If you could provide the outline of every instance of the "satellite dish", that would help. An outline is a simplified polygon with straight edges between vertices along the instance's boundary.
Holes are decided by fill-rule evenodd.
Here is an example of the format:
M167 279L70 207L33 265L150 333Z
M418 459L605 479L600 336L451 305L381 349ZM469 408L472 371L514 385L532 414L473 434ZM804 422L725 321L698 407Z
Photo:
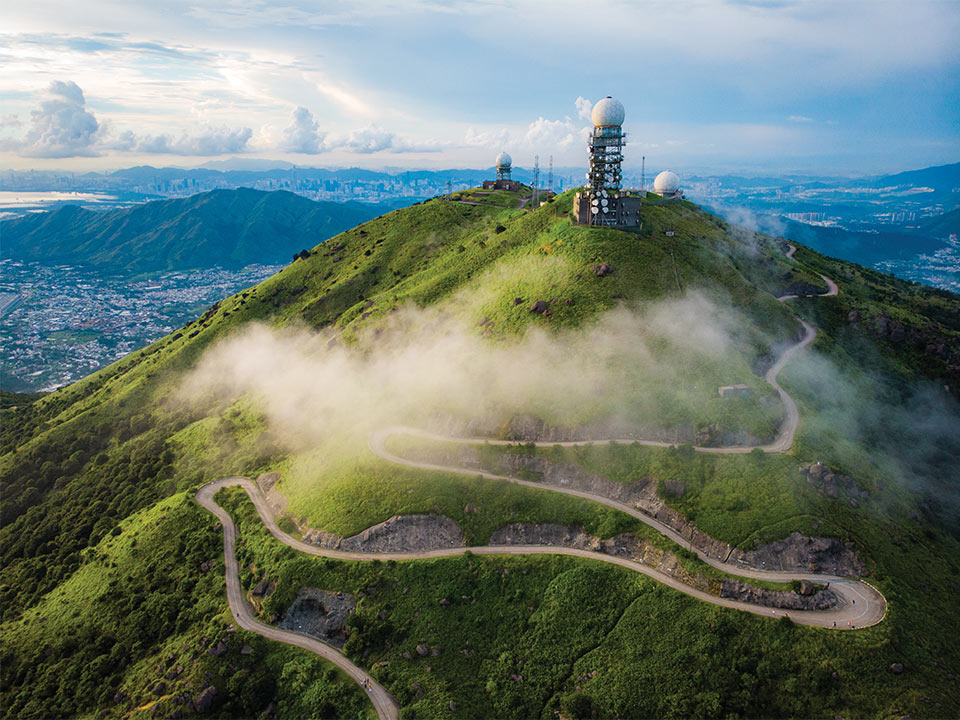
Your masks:
M602 197L606 198L608 195L607 191L606 190L602 190L601 193Z
M595 206L599 204L599 200L595 198L591 201L591 204Z
M601 204L606 210L606 208L608 205L608 200L605 198L601 200Z
M599 211L597 207L595 206L591 208L591 213L595 215L598 214Z
M602 208L602 212L605 213L609 212L609 208L605 206Z

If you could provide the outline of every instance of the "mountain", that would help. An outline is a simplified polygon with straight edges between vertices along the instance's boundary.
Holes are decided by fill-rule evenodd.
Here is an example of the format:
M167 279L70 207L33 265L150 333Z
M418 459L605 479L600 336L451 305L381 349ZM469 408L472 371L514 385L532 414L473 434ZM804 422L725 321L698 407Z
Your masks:
M937 190L948 192L955 188L960 187L960 163L948 164L876 177L867 182L867 186L879 188L897 186L931 187Z
M253 171L265 171L275 169L291 169L296 167L294 164L286 161L255 158L244 158L233 157L221 160L214 160L208 161L199 166L200 168L224 171L232 170Z
M5 258L98 266L109 272L128 273L213 267L240 268L250 264L279 264L289 262L292 255L386 211L383 206L354 203L315 202L287 191L265 192L244 188L233 190L217 190L180 199L157 201L109 212L95 212L69 204L50 212L33 214L0 223Z
M960 298L738 228L687 202L644 201L641 229L619 230L571 225L571 192L534 208L527 193L469 191L391 212L333 237L261 284L226 299L174 333L69 387L2 411L0 426L0 599L0 702L9 717L92 716L358 717L389 693L407 717L648 717L950 716L960 701L952 670L960 665L956 592L960 578L956 476L960 415ZM338 662L378 683L365 691L314 653L279 641L281 627L327 639ZM196 493L210 480L258 476L278 525L268 530L241 487ZM853 586L864 590L857 603L870 628L847 601L837 611L852 627L834 629L816 605ZM399 549L401 542L440 549L424 559L365 561L345 552ZM236 578L265 637L229 612L226 575ZM218 503L236 526L238 564L227 567L222 549L230 534L199 500ZM793 417L768 377L787 358L777 380L797 405L789 453L775 447ZM744 613L721 605L739 597L786 603ZM828 572L831 582L789 581L768 571ZM571 553L535 552L532 545L564 546ZM886 615L870 616L880 592Z
M960 234L960 208L956 208L941 215L922 219L917 225L917 230L922 233L931 237L942 238L946 238L953 234Z

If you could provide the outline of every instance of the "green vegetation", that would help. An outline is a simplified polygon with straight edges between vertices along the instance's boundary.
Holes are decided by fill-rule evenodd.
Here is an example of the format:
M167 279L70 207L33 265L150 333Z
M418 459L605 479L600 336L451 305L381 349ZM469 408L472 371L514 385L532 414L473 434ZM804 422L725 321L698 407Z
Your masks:
M292 511L319 527L347 535L400 512L441 512L460 522L471 541L485 541L492 529L511 521L573 523L604 537L636 528L633 520L587 503L494 482L393 469L349 443L350 459L315 446L307 453L276 431L252 397L191 407L180 402L184 378L210 346L251 323L325 330L358 345L389 325L394 309L409 305L449 314L480 334L508 344L532 328L551 334L585 326L620 304L642 313L661 300L701 295L731 311L729 350L711 359L684 358L677 368L706 378L698 388L678 386L674 424L714 424L763 436L780 411L761 402L772 395L754 376L798 330L795 311L821 329L809 363L789 364L781 379L800 404L801 426L792 456L707 457L685 451L623 446L541 451L623 482L642 475L685 482L686 493L667 500L714 537L746 547L800 530L851 539L891 604L885 623L865 632L837 634L792 627L704 605L621 569L567 558L455 558L427 563L344 564L301 557L269 539L244 502L234 502L244 538L245 584L265 575L281 580L266 610L281 613L302 584L364 593L347 652L383 680L412 716L610 716L636 713L654 716L933 716L954 714L960 703L950 672L959 665L955 591L960 586L950 458L956 459L956 360L960 301L948 293L924 289L800 249L794 262L783 257L784 242L736 230L687 203L647 204L639 233L571 226L569 193L531 212L515 198L473 193L473 204L435 199L367 222L313 248L271 279L219 303L173 334L68 387L3 412L0 428L0 600L3 610L3 708L13 715L119 715L150 702L163 658L228 634L220 566L200 575L198 563L220 557L220 534L184 492L216 477L282 469ZM237 631L223 658L195 657L194 690L213 672L222 715L254 716L274 697L284 717L369 712L362 695L314 658ZM796 466L817 460L853 477L869 499L829 498L809 485ZM838 280L841 297L778 303L775 298L794 281L819 285L818 271ZM755 402L718 402L715 385L742 380L755 387ZM915 422L930 404L903 402L938 397L936 424ZM402 656L422 642L441 654L408 662ZM931 452L917 442L912 427L939 434ZM250 671L246 678L220 676L227 665ZM659 388L650 402L668 404L671 388ZM549 304L549 316L529 312L538 299ZM241 638L254 655L236 656ZM894 661L905 664L902 676L888 671Z
M351 563L306 557L271 538L243 491L233 488L216 496L238 524L241 580L247 589L263 578L277 579L277 588L264 604L263 617L284 612L302 586L347 592L359 597L346 654L367 667L403 705L402 717L551 717L556 709L569 717L679 717L864 715L868 716L931 715L946 712L956 698L941 679L952 661L919 641L931 628L911 629L898 608L891 606L891 617L878 627L854 633L835 633L762 618L701 603L619 567L559 556L466 556L428 561ZM908 668L899 676L888 669L896 661Z
M69 204L50 212L29 215L4 223L4 255L9 258L100 266L109 273L134 275L164 270L178 270L219 266L239 269L250 264L275 264L291 262L291 255L386 211L383 206L354 203L315 202L286 191L268 193L247 188L217 190L184 198L153 202L108 212L91 211Z
M267 641L258 635L233 628L224 592L221 534L216 531L216 521L182 492L128 518L103 540L84 551L80 569L16 621L3 623L1 703L5 717L36 718L94 715L101 717L149 717L135 708L169 713L181 710L209 684L217 688L209 711L228 717L255 717L272 702L282 716L341 717L367 718L372 713L361 689L307 651ZM224 653L210 654L223 641ZM201 566L208 562L212 569L205 572Z

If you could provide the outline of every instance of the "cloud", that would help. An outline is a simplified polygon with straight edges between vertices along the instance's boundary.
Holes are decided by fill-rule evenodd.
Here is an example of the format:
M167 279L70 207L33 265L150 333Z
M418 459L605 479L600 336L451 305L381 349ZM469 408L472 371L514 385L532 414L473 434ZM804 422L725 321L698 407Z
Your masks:
M546 147L558 147L562 149L566 149L575 143L585 139L590 128L584 127L578 127L568 118L561 120L550 120L540 117L535 121L530 123L523 139L530 148Z
M61 158L96 155L96 146L100 125L94 115L86 110L83 91L74 81L52 81L48 89L49 98L41 102L39 109L32 111L30 126L19 149L21 155L28 157L51 158Z
M253 131L248 127L236 128L206 126L195 134L182 133L178 138L168 134L138 136L129 131L122 134L115 147L122 150L152 154L168 154L194 156L207 156L245 152Z
M593 102L581 96L578 96L575 101L575 105L578 117L584 119L589 120L592 112Z
M0 127L21 127L23 124L23 122L18 115L12 113L0 118Z
M353 130L343 136L328 138L324 144L324 149L343 149L360 154L370 154L383 151L388 151L393 153L438 152L442 150L443 146L435 141L423 143L418 143L402 137L393 132L385 130L376 125L371 125Z
M318 154L324 150L323 144L325 133L319 132L317 123L313 115L307 108L301 106L296 108L292 114L290 123L283 131L278 149L289 152L308 154Z
M452 315L453 306L474 308L486 299L482 290L470 297L458 296L450 307L421 309L411 306L398 309L381 328L361 333L355 346L340 342L330 330L319 332L252 325L228 337L206 352L197 368L182 386L181 397L189 403L226 402L244 395L252 398L270 420L270 431L293 448L315 447L333 432L354 434L359 439L372 429L392 424L419 424L451 417L494 428L517 413L537 412L559 424L574 426L580 422L612 422L622 426L654 425L658 417L697 412L691 393L711 402L716 394L713 384L692 392L679 377L691 360L716 369L732 343L728 329L735 326L735 315L699 295L651 306L641 313L622 308L610 311L583 329L552 333L533 327L523 337L499 344L481 336L474 321ZM506 277L521 278L526 267L507 267L480 286L497 285ZM564 271L545 260L538 270L547 275ZM682 388L666 398L665 387Z
M788 117L789 122L802 123L812 123L816 122L814 119L806 116L798 115L792 115Z

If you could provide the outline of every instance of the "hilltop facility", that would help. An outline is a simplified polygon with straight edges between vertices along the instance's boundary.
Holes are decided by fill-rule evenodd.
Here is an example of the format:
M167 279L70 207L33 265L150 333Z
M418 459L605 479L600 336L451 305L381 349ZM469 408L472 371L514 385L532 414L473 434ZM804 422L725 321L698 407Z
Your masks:
M641 224L640 213L642 198L631 196L621 190L623 150L626 140L622 127L625 116L623 105L615 99L608 96L595 104L591 116L594 127L588 140L589 156L589 170L586 175L587 185L574 196L573 213L576 224L616 227L636 226Z
M501 190L518 191L522 187L521 183L512 180L511 176L512 166L512 159L510 155L505 152L501 152L496 159L496 180L490 181L484 181L482 184L483 189L491 190L494 189Z

